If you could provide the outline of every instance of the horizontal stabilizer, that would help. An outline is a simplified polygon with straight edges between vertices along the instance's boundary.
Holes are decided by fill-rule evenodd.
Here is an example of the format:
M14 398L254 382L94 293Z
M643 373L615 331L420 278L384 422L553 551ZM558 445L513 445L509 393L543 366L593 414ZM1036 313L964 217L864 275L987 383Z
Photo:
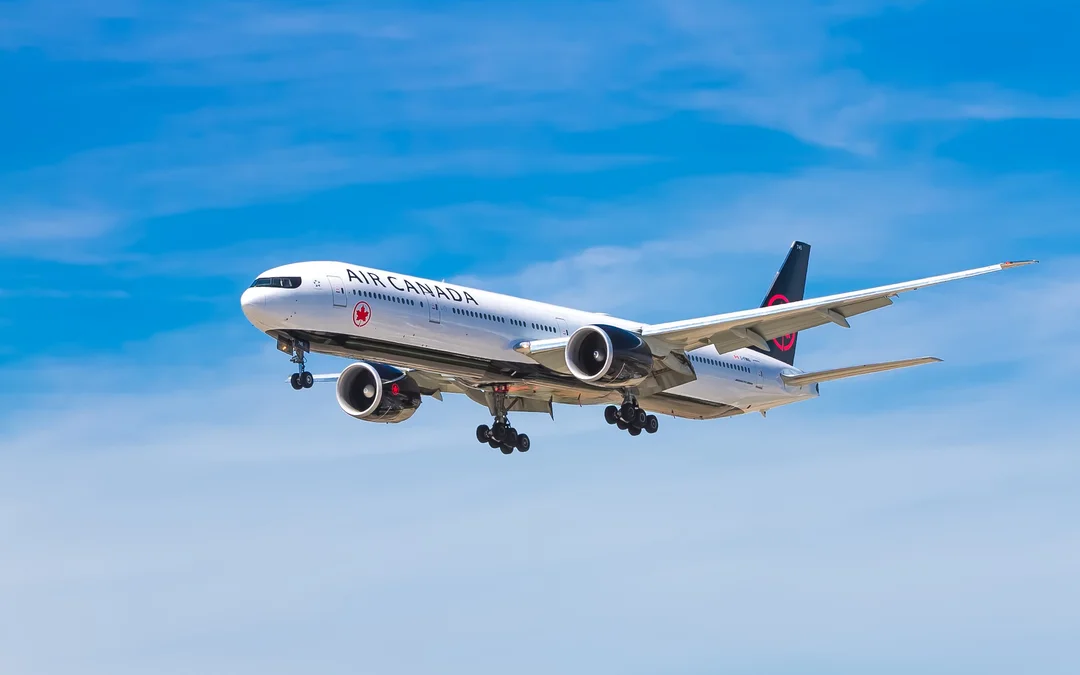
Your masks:
M922 357L882 363L862 365L795 375L781 375L785 384L792 386L799 386L847 378L868 374L881 372L939 362L942 360L935 357Z

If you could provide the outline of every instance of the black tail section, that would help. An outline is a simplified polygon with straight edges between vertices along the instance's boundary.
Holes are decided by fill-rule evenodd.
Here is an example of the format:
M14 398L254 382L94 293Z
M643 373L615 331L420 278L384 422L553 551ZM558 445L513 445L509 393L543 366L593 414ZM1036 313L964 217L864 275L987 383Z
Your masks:
M807 243L796 241L792 245L786 258L761 306L765 307L803 300L811 246ZM769 351L753 348L758 351L793 366L798 333L792 333L769 341Z

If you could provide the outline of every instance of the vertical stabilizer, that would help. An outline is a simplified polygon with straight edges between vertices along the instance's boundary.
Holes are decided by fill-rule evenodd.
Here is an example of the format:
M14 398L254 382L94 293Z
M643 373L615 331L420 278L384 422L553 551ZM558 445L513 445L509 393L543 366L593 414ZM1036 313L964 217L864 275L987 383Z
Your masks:
M811 246L807 243L796 241L792 245L761 306L765 307L803 300ZM754 347L755 350L793 366L798 335L796 332L770 340L768 351Z

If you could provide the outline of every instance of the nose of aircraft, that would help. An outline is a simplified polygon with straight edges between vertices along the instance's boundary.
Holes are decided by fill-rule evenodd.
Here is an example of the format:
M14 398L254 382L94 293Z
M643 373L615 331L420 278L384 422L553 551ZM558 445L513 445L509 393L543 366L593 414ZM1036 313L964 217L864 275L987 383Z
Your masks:
M243 312L250 322L257 327L262 327L267 325L267 318L265 306L266 294L264 289L260 288L249 288L241 295L241 307Z

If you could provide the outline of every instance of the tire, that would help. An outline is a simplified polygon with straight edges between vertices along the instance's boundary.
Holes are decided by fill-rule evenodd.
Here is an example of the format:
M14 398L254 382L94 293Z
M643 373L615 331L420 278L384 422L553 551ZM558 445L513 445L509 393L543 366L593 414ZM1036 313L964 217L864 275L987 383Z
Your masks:
M311 388L314 383L314 377L312 373L305 371L300 378L303 388Z
M636 412L636 407L631 403L624 403L620 409L620 418L630 424L635 418Z
M502 424L494 424L491 429L491 437L493 440L501 442L505 437L506 427Z
M641 434L643 430L639 427L635 426L634 427L630 427L628 430L631 436L635 436L635 437Z
M621 430L626 430L628 429L628 425L620 419L616 421L616 426Z
M487 443L489 439L490 430L488 426L484 424L477 426L476 433L476 437L478 442L483 443Z
M487 442L491 448L495 449L499 449L501 447L501 443L493 439L487 441Z
M521 452L528 452L531 446L531 442L527 434L521 434L517 436L517 441L516 448Z
M294 390L299 390L303 388L303 386L301 382L299 373L293 373L290 378L290 384Z
M506 444L502 444L500 448L501 452L505 455L509 455L513 453L514 447Z
M645 431L650 434L656 433L658 429L658 418L654 415L647 415L646 423L644 427Z
M606 422L610 425L617 424L619 411L618 406L610 405L605 408L604 414Z
M644 428L647 422L648 415L643 409L638 408L635 413L634 421L636 426L640 428Z
M516 447L519 435L514 428L509 428L504 435L503 442L504 446L508 445L512 448Z

